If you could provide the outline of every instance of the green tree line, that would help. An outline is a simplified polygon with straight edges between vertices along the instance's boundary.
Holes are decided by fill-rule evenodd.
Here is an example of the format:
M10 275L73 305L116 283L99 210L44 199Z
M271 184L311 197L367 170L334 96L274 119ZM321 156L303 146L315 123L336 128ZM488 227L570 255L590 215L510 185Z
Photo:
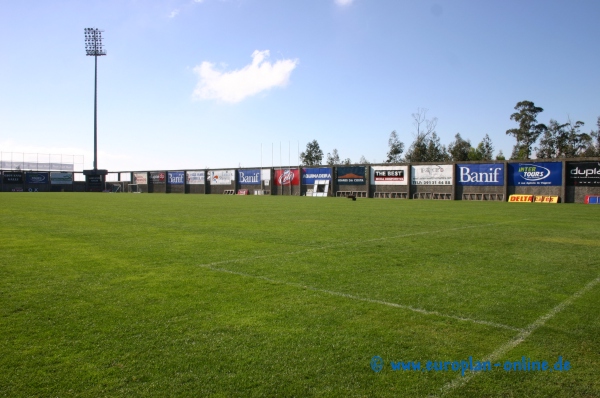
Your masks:
M529 160L534 154L537 159L553 159L587 157L600 157L600 117L598 117L596 128L588 133L583 132L584 123L580 121L572 122L570 118L562 124L551 118L548 124L538 123L538 115L543 112L543 108L536 106L532 101L521 101L516 104L514 113L509 118L517 123L518 127L507 130L506 134L514 137L516 141L510 158L516 160ZM412 116L414 129L414 140L405 152L405 144L401 142L395 130L390 133L385 163L414 162L474 161L494 160L494 146L488 134L474 147L468 139L464 140L458 132L454 140L446 146L441 143L436 131L437 118L428 119L426 109L419 108ZM323 154L316 139L307 144L307 150L300 155L302 165L321 165ZM341 161L337 148L327 155L327 165L353 164L348 157ZM495 155L495 160L505 160L504 154L500 151ZM363 155L358 163L367 165L368 161Z

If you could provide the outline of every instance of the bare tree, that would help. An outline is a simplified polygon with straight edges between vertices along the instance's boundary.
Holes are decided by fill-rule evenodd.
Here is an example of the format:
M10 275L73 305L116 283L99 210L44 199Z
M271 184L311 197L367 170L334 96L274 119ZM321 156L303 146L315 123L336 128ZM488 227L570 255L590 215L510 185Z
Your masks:
M413 120L413 124L416 130L413 134L415 135L415 139L406 154L406 160L410 162L426 162L445 161L450 158L445 146L441 145L439 138L436 133L437 118L427 119L427 109L418 108L416 113L412 114Z

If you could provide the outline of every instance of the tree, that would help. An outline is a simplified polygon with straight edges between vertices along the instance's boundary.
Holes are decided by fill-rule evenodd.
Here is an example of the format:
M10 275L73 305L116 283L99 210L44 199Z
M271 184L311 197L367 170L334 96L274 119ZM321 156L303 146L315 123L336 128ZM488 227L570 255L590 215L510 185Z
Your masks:
M445 146L440 143L440 140L436 133L434 132L428 142L426 156L426 160L424 161L431 162L437 162L446 161L450 160L450 156L447 151Z
M543 159L548 159L557 157L558 151L558 137L564 134L564 129L566 124L561 125L555 119L551 119L549 123L545 132L540 140L540 146L536 150L536 157Z
M516 138L517 142L513 149L511 159L528 159L531 157L532 147L538 138L547 128L544 124L537 124L537 115L544 110L540 107L536 107L534 103L530 101L522 101L517 103L514 109L518 111L512 114L510 118L518 123L520 127L513 129L506 130L506 135L512 135Z
M598 117L597 124L597 131L591 131L589 135L589 141L587 146L583 152L581 156L592 157L600 157L600 117Z
M306 150L305 152L301 152L300 156L302 165L309 166L316 165L320 165L323 158L323 153L316 139L311 142L307 143Z
M584 123L580 121L573 123L569 119L567 123L560 124L555 120L551 119L548 127L540 141L540 147L536 149L536 154L538 158L572 158L584 155L592 142L592 137L585 133L579 132Z
M364 155L362 155L359 161L359 164L370 164L370 162L366 159Z
M473 149L469 140L465 140L460 136L460 132L455 135L455 141L451 142L448 147L448 151L453 161L465 161L470 160L470 154Z
M480 143L475 147L471 147L469 151L468 160L474 161L493 160L493 145L491 139L487 133Z
M338 150L334 148L331 155L329 152L327 155L327 165L331 166L340 164L340 159L339 155Z
M491 139L487 133L482 140L478 145L476 151L482 157L478 160L492 160L493 158L493 152L494 150L493 145Z
M473 161L479 161L483 160L483 154L481 148L478 146L477 148L473 147L470 148L468 156L468 160Z
M505 156L504 155L502 150L500 150L497 155L496 158L496 160L500 161L501 160L506 160Z
M386 163L397 163L402 162L401 154L403 153L404 149L404 143L398 140L398 136L395 130L390 133L388 141L388 147L389 149L387 153L387 158Z
M350 158L346 158L342 163L344 165L348 165L352 164L352 162Z
M570 119L569 119L566 125L566 134L564 137L560 137L559 142L559 157L572 158L582 156L585 152L586 149L592 141L592 137L585 133L581 133L580 129L584 126L584 122L578 121L573 124Z
M426 118L427 110L419 108L416 113L412 114L413 120L413 124L416 130L415 139L407 152L405 157L408 162L432 162L448 160L450 157L444 146L440 144L439 138L435 131L437 124L437 118L429 119Z

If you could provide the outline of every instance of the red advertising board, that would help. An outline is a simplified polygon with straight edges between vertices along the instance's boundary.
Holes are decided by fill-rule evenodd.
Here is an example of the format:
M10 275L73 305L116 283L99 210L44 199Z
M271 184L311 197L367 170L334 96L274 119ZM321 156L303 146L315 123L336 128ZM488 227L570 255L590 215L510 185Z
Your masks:
M278 170L274 170L275 174L275 186L281 186L292 185L296 186L300 184L300 174L298 169L282 169Z

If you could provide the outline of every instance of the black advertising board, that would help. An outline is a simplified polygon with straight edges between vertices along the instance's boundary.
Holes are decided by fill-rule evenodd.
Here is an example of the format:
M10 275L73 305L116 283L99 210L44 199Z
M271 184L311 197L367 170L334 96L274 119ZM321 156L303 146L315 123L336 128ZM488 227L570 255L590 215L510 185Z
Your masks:
M86 181L89 189L102 189L103 187L103 176L101 175L88 175L86 177Z
M152 184L165 184L166 182L166 172L149 172L149 182Z
M23 182L23 172L4 171L3 174L3 183L6 184L22 184Z
M568 162L566 166L566 184L570 186L600 186L600 162Z

